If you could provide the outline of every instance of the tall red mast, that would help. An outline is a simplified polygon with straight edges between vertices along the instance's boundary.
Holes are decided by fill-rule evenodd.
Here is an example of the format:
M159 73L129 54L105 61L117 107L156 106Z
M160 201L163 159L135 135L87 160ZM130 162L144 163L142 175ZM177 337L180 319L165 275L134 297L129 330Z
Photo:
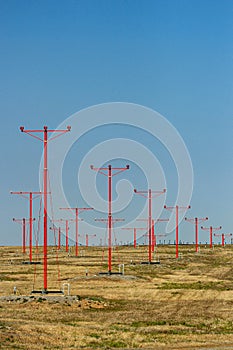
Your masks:
M189 218L185 217L185 221L192 223L196 224L195 225L195 238L196 254L198 251L198 226L200 222L203 222L208 220L208 217L202 218L194 217L196 218Z
M137 234L137 230L142 230L146 231L147 229L147 228L131 227L125 227L121 229L124 230L133 230L133 242L134 248L136 248Z
M209 237L210 243L210 248L212 248L213 244L213 232L216 231L221 230L222 228L222 226L217 227L215 228L211 226L209 227L205 227L201 226L201 229L204 230L208 230L210 235L210 239Z
M87 208L83 207L85 208L73 207L75 208L61 208L59 209L66 210L74 210L75 212L75 228L76 236L75 234L76 239L75 240L75 255L77 258L78 254L78 235L79 237L78 229L79 213L83 211L92 210L94 209L92 208Z
M9 192L12 194L22 195L21 196L27 199L29 199L29 263L31 264L35 263L32 260L32 246L33 228L33 199L38 198L41 194L42 196L42 192L28 191L20 191L16 192L14 191ZM32 196L35 195L35 197Z
M148 198L148 222L149 236L149 240L148 259L148 263L151 264L152 262L152 198L158 197L160 195L165 193L166 192L166 188L161 191L153 191L150 189L149 189L146 191L139 191L136 189L134 189L134 192L146 198Z
M62 219L59 221L64 222L65 222L65 251L68 252L69 252L69 231L70 227L69 226L69 222L73 222L76 220L72 219Z
M221 236L221 242L222 240L221 245L224 246L225 246L225 237L229 237L232 236L232 233L224 233L226 234L222 233L220 234L214 234L214 236Z
M160 233L161 234L157 234L156 237L159 238L166 237L167 235L168 234L164 234Z
M53 223L53 227L50 229L54 229L56 231L57 228L54 225L55 221L56 222L60 223L59 222L63 223L65 222L65 232L66 232L65 236L66 244L65 242L66 247L66 251L68 251L68 236L69 226L67 230L68 223L67 226L65 220L63 219L57 219L55 220L54 218ZM61 228L59 225L58 232L58 250L62 249L61 248ZM74 221L72 218L71 221Z
M60 226L58 227L56 227L53 223L53 226L49 228L51 229L49 230L53 230L55 235L57 230L58 233L58 238L57 249L60 250L61 246L61 230Z
M86 248L88 248L89 244L89 237L96 237L96 234L87 234L85 235L86 239Z
M127 166L122 168L117 167L113 167L109 164L108 167L104 167L96 168L92 165L91 164L91 169L107 177L108 177L108 273L110 274L112 273L111 269L112 253L112 177L113 177L129 169L129 165L125 165Z
M111 275L112 273L112 236L111 239L108 239L108 270L107 274ZM111 218L111 229L113 224L113 223L118 222L123 222L124 220L125 219L115 218ZM109 218L107 219L99 218L101 219L95 219L95 221L106 222L108 223L108 230L109 228ZM103 274L105 274L104 272ZM109 230L108 231L109 233Z
M47 128L49 127L45 126L42 130L25 130L23 126L20 127L21 132L23 132L43 142L44 154L44 159L43 182L44 204L44 226L43 224L44 230L44 250L43 254L44 256L43 260L44 264L44 286L43 293L47 293L48 291L47 272L48 267L47 266L47 220L48 222L47 213L47 205L48 183L48 150L47 145L48 147L48 142L56 138L61 135L70 131L72 127L68 126L66 130L52 130ZM57 134L49 139L48 138L48 133L55 133ZM42 138L35 134L39 134L41 133L43 134L43 138Z
M65 225L66 239L66 246L65 244L66 248L66 252L68 252L69 248L69 221L67 218L65 221Z
M21 224L22 228L22 253L25 254L26 252L26 224L30 222L30 220L28 219L24 219L26 218L19 219L13 218L13 221L18 223ZM35 220L34 218L33 220Z
M156 245L156 240L155 227L155 223L162 222L167 222L170 220L168 219L159 218L155 220L153 218L152 221L152 250L154 253L154 248Z
M179 258L179 253L178 249L179 241L179 210L186 210L191 208L191 206L190 205L185 207L186 206L180 206L176 205L175 207L171 206L169 207L165 205L164 204L164 209L168 210L172 211L171 210L175 209L176 213L176 258Z

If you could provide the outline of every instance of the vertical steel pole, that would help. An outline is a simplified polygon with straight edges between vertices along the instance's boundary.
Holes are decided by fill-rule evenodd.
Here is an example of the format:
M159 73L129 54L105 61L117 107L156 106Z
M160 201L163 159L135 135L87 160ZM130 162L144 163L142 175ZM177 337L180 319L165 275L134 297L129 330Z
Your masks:
M66 252L68 252L68 231L69 229L68 220L66 220Z
M32 234L33 230L32 221L32 192L30 192L29 195L29 220L30 224L29 241L29 259L31 263L32 261Z
M88 234L86 234L86 247L88 247Z
M149 235L149 263L151 263L152 259L151 244L152 232L151 227L152 229L152 200L151 189L149 189L148 192L148 219Z
M195 233L196 247L196 252L198 252L198 219L199 218L195 217Z
M92 164L90 169L97 171L99 171L104 175L108 177L108 220L107 218L108 224L107 223L108 229L108 274L111 274L112 266L112 221L113 223L112 216L112 176L116 175L124 171L129 169L129 165L128 165L124 168L114 168L113 169L111 165L108 165L108 167L99 168L95 168ZM111 172L113 171L111 170L118 170L115 174ZM104 172L108 171L107 172L107 173Z
M155 226L154 228L155 224L155 222L152 218L152 252L154 252L155 242Z
M112 168L110 164L108 167L108 202L109 200L108 207L108 227L109 231L108 234L108 249L109 253L108 258L108 271L111 275L112 263Z
M176 206L176 258L180 257L179 256L178 247L179 241L178 243L179 237L179 231L178 226L179 214L178 216L179 208L177 204Z
M58 231L58 250L62 249L61 248L61 230L59 226Z
M47 143L48 141L47 128L48 127L44 126L44 138L43 142L44 148L44 193L44 291L46 294L48 286L47 283L47 179L48 167L47 160Z
M48 136L48 132L58 132L61 134L68 132L71 130L71 126L67 126L67 130L48 130L48 126L44 126L43 130L25 130L23 126L20 127L21 132L24 132L31 136L32 136L39 140L43 142L44 159L43 176L44 201L44 209L43 213L44 217L43 223L44 231L44 237L43 258L44 282L44 288L43 293L47 293L47 287L48 289L47 280L47 270L48 266L47 255L47 225L48 221L47 214L47 190L48 184L47 186L48 174L48 156L47 152ZM42 132L43 134L43 138L41 138L37 136L32 135L32 133L39 133Z
M134 230L134 248L136 248L136 228L132 229Z
M222 246L224 246L224 233L222 233Z
M22 252L24 255L26 251L25 247L26 243L26 221L24 217L22 220Z
M75 252L76 258L78 255L78 208L75 208L76 222L75 220L76 230L76 247Z
M214 227L210 226L210 248L212 248L213 242L213 228Z

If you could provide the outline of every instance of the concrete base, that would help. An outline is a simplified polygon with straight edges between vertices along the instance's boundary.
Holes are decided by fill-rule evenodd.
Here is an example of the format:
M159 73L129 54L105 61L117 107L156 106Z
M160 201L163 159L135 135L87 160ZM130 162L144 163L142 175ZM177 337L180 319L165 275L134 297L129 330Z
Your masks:
M64 294L62 291L58 290L35 290L31 291L31 294Z

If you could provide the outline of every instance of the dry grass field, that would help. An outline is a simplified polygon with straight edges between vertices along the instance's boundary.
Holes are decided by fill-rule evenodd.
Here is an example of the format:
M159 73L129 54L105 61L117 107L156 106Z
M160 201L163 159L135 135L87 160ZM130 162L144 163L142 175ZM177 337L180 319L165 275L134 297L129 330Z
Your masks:
M20 247L0 247L0 349L7 349L130 349L233 349L233 272L232 262L233 246L215 246L214 251L202 245L199 254L194 253L194 246L180 246L181 258L175 259L175 246L157 246L155 260L159 258L161 264L153 265L139 264L147 259L146 247L120 247L113 251L113 271L118 271L118 264L124 264L125 275L99 275L99 272L107 272L107 252L98 247L80 248L79 257L74 257L73 247L69 255L64 250L58 252L59 264L58 268L55 249L49 247L49 268L48 284L50 290L61 290L64 283L69 283L71 295L77 298L66 298L67 288L65 288L65 295L51 294L46 295L30 294L32 290L43 290L43 265L31 265L21 263L28 258L23 256ZM17 289L15 296L13 293L14 285Z

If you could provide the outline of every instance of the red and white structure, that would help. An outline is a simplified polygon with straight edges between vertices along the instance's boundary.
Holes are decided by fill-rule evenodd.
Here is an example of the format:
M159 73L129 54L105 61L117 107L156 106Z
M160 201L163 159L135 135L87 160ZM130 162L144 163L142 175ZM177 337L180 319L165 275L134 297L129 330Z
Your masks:
M22 253L25 254L26 252L26 226L30 221L30 220L25 218L19 219L13 218L13 221L17 223L21 224L22 228ZM34 218L33 220L35 220Z
M217 237L221 236L221 244L224 248L225 244L225 237L231 237L232 235L232 233L223 233L219 234L215 234L213 235Z
M137 242L137 230L141 230L145 231L148 229L146 228L130 227L125 227L121 229L124 230L130 230L132 231L133 229L133 244L134 248L136 248Z
M183 210L187 210L191 208L191 206L177 206L179 205L173 206L168 206L164 205L164 209L171 211L174 209L175 209L176 223L176 255L177 260L179 257L179 247L178 249L179 243L179 211Z
M109 218L107 219L102 218L98 219L95 219L95 221L100 222L107 222L108 228L108 270L107 274L111 275L112 273L112 232L113 224L116 222L123 222L124 220L125 219L117 218L112 218L111 216L111 235L109 240ZM102 246L102 242L101 240L101 244ZM111 242L111 246L110 244L109 242Z
M86 239L86 248L90 247L89 246L89 238L92 237L96 237L96 234L87 234L85 235Z
M44 216L44 220L43 228L44 232L43 253L43 266L44 280L43 293L48 293L48 283L47 272L48 268L47 253L47 241L48 219L47 209L48 203L48 197L47 199L48 191L48 143L58 137L70 131L71 127L67 125L67 129L63 130L56 129L54 130L50 129L46 126L42 129L27 130L21 125L20 131L29 135L38 140L43 142L43 158L44 156L43 163L43 184ZM41 134L42 132L43 138L39 137L38 134ZM49 138L48 137L49 134L53 134L53 136Z
M112 272L112 178L117 175L127 170L129 170L129 164L124 167L113 167L110 165L106 166L108 167L103 167L97 168L92 165L91 164L90 168L95 171L107 177L108 179L108 273L111 274Z
M57 249L60 250L61 248L61 229L60 225L59 227L57 227L53 224L52 228L51 226L50 229L51 230L55 233L54 234L55 236L57 231L58 240L57 241Z
M72 219L61 219L61 221L65 223L65 251L68 252L69 252L69 231L70 229L69 222L73 222L76 220Z
M152 263L152 199L161 195L165 193L166 191L166 189L164 189L160 191L154 191L150 189L149 189L146 191L139 191L136 189L134 189L134 192L148 199L148 232L149 236L148 253L148 262L149 264Z
M157 233L155 237L157 238L157 240L163 238L167 236L167 234L163 233L158 233L158 235Z
M83 211L93 210L93 208L80 208L77 207L73 208L61 208L59 209L66 210L72 210L70 211L74 210L75 212L75 220L72 221L75 221L75 255L77 258L78 254L78 239L79 235L78 228L79 217L79 213Z
M201 229L207 231L209 231L209 240L210 248L214 247L213 246L213 234L214 232L222 229L222 226L216 227L211 226L209 227L205 227L201 226Z
M154 248L156 245L157 244L156 239L155 224L159 222L168 222L169 220L170 219L157 218L159 219L154 220L156 219L152 219L152 250L154 253Z
M195 225L195 240L196 254L198 251L198 226L200 223L201 222L207 221L208 219L208 217L202 218L194 217L196 218L189 218L185 217L185 221L192 223L196 224Z
M42 195L42 192L28 191L12 191L9 193L19 195L29 200L29 263L33 263L32 259L32 255L33 237L33 221L36 219L33 219L33 200L37 198Z

